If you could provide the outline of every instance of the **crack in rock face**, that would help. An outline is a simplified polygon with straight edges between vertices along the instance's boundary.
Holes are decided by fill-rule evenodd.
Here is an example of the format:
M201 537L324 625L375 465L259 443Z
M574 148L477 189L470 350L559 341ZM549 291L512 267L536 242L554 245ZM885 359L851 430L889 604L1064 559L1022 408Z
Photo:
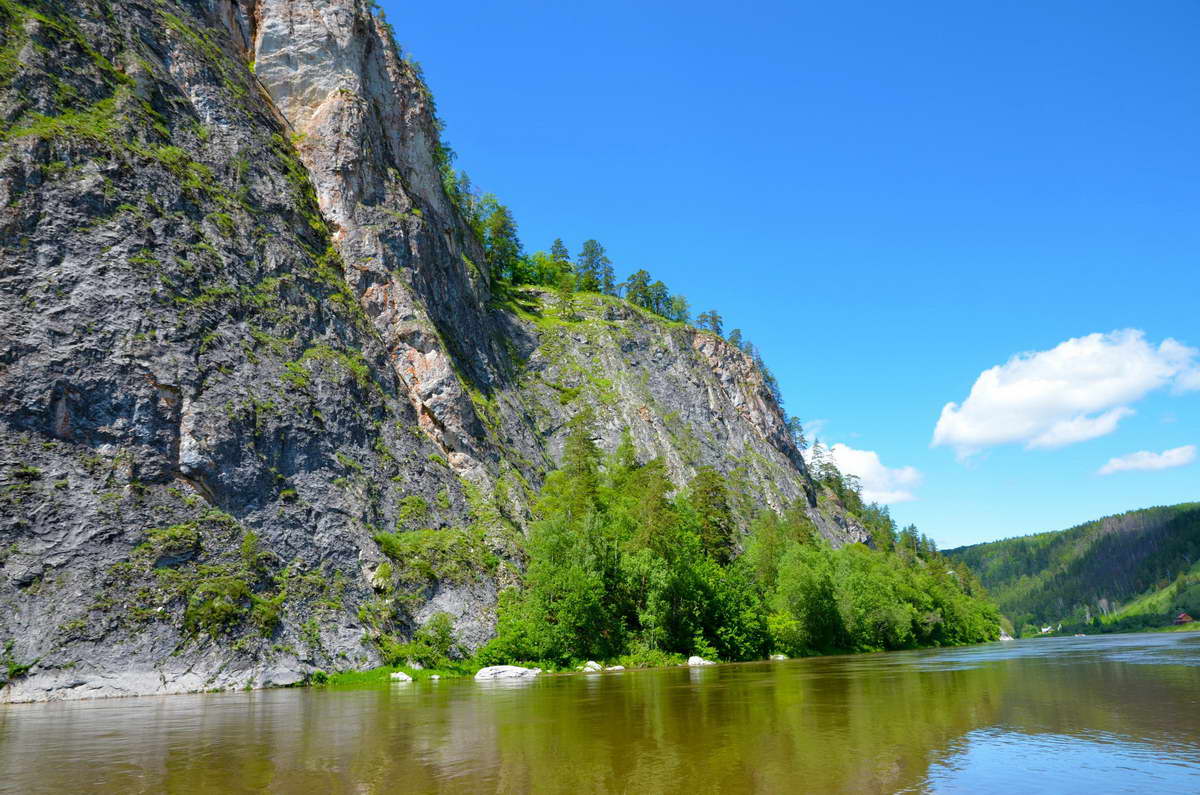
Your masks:
M321 210L336 231L334 240L348 267L348 279L387 344L425 431L451 457L456 470L479 482L488 482L496 464L486 451L486 433L442 343L424 330L434 326L459 339L486 339L492 335L486 309L487 285L474 283L463 258L483 263L483 253L445 195L435 155L438 131L427 89L411 65L403 61L385 26L362 3L260 0L253 10L256 21L253 48L256 76L293 129L299 155L312 179ZM495 380L499 365L486 349L463 364L468 376L488 384Z

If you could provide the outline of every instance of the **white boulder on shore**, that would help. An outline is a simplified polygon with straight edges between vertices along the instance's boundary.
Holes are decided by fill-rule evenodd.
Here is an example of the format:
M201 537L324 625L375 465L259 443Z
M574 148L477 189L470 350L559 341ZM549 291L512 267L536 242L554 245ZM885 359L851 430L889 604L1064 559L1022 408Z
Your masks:
M588 661L579 669L585 672L599 672L603 670L603 666L597 662L593 661Z
M612 671L617 672L625 670L625 667L621 665L612 665L604 669L607 671Z
M786 655L780 654L772 654L769 659L773 661L783 661L789 659Z
M498 665L483 668L476 673L474 678L478 681L535 677L542 672L540 668L528 668L512 665Z
M693 655L687 659L687 666L692 667L715 665L716 663L705 659L697 655Z
M411 676L403 672L393 672L390 676L391 682L409 682L413 681Z

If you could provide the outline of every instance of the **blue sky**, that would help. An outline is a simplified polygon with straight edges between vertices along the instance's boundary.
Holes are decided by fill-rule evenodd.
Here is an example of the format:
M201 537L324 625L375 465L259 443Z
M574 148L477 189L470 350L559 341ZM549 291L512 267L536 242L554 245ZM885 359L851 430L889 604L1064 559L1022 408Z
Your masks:
M573 252L590 236L605 244L620 276L642 266L690 299L695 311L714 307L758 345L783 386L788 410L820 430L821 440L875 453L905 500L891 504L897 521L915 523L943 547L1057 528L1122 510L1200 498L1200 463L1097 474L1110 458L1200 445L1200 389L1190 389L1189 349L1200 348L1200 93L1200 5L1191 0L1124 2L915 3L602 3L460 2L455 7L382 1L401 43L423 66L460 167L513 208L528 250L562 237ZM1084 340L999 373L1001 384L960 412L956 441L930 447L944 405L964 402L981 373L1023 352L1049 352L1068 340L1124 329L1143 332ZM1186 449L1157 463L1186 461ZM962 450L966 438L992 440Z

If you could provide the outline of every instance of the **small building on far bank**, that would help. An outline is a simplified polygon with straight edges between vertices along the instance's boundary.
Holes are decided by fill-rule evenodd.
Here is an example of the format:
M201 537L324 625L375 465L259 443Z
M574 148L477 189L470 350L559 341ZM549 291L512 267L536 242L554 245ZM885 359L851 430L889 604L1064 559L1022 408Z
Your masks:
M1194 620L1190 615L1185 612L1182 612L1176 616L1173 623L1176 625L1180 625L1192 623Z

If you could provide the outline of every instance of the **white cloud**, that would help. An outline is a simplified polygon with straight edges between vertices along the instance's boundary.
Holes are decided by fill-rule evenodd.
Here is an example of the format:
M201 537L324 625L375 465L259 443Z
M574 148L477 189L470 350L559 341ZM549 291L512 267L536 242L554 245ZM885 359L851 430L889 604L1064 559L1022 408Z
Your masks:
M1200 391L1200 365L1185 371L1178 376L1175 381L1174 391L1180 393L1190 391Z
M1157 453L1146 451L1141 451L1110 459L1097 473L1107 475L1122 471L1153 470L1159 470L1186 465L1194 461L1196 457L1196 445L1187 445Z
M1027 446L1031 448L1055 448L1099 437L1113 432L1122 418L1134 414L1134 410L1127 407L1117 407L1095 417L1080 416L1056 422L1048 429L1029 441Z
M804 429L806 436L810 442L818 438L824 431L830 420L826 418L817 418L819 419L805 420L800 423Z
M1080 442L1113 432L1121 419L1135 413L1129 406L1152 391L1172 384L1176 393L1200 388L1200 352L1169 338L1155 346L1146 341L1144 332L1132 328L1104 334L1097 333L1067 340L1050 350L1023 353L980 373L964 403L946 403L933 433L932 446L949 445L963 458L989 446L1017 442L1029 448L1052 448Z
M917 499L911 490L922 482L922 474L912 466L889 468L883 465L877 453L873 451L855 449L839 442L828 449L840 472L858 477L861 483L863 499L868 502L893 503L911 501Z

